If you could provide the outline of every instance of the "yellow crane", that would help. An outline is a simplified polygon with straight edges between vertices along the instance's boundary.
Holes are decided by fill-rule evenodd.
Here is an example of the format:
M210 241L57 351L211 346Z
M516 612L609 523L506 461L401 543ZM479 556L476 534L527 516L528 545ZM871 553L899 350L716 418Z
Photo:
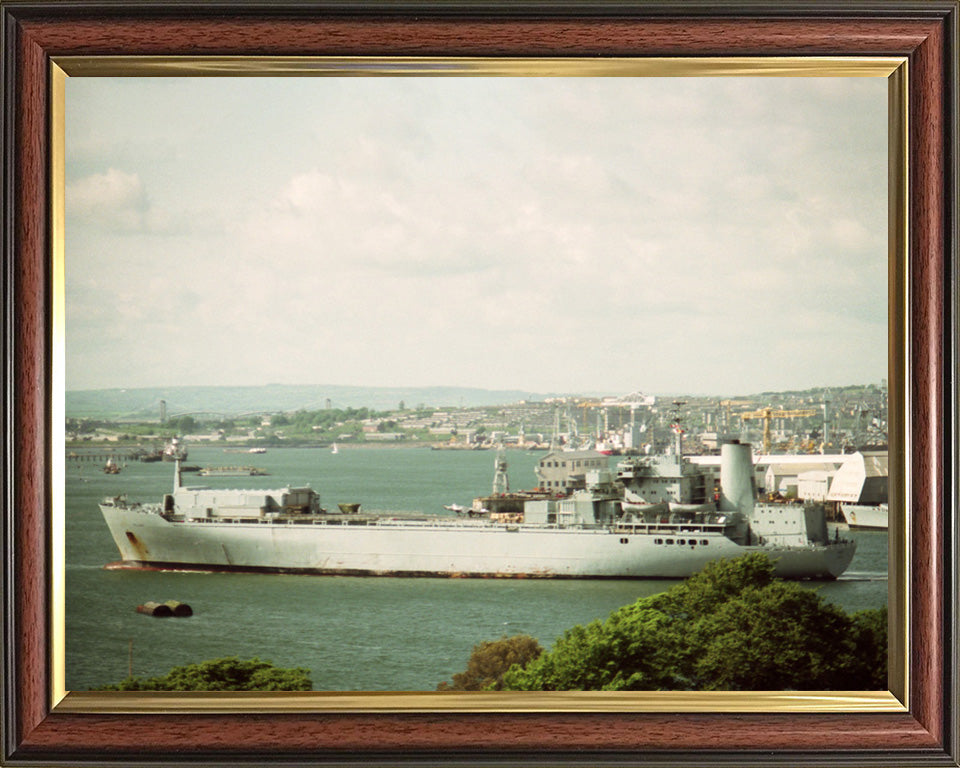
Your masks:
M816 415L820 412L815 409L803 409L787 410L768 407L753 411L743 412L738 414L742 420L757 419L764 419L763 446L763 450L765 454L769 454L771 445L770 422L772 418L802 418Z

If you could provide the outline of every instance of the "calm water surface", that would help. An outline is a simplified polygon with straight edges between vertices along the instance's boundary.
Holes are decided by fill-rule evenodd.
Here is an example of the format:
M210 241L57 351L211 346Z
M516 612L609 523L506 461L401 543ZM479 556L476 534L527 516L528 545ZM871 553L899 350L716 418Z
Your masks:
M464 668L473 646L480 641L521 633L531 634L547 647L571 625L605 617L614 609L670 587L671 581L564 581L377 578L105 571L102 565L120 558L96 504L105 496L127 493L131 500L155 502L173 486L173 464L129 463L120 475L103 475L98 463L67 461L66 489L66 687L75 691L121 680L127 675L129 643L133 641L134 675L164 675L171 667L224 656L259 657L282 667L308 667L316 690L430 690ZM328 509L340 502L361 502L365 510L443 512L443 504L470 504L474 496L490 492L495 452L431 451L425 448L342 448L336 456L325 449L271 449L264 455L226 454L219 448L191 446L189 462L204 465L256 465L271 473L270 478L184 478L189 484L260 488L311 483ZM887 600L887 536L885 532L849 532L859 548L849 571L837 582L811 583L826 599L850 610L881 607ZM137 604L172 599L189 602L195 613L190 619L155 619L134 612ZM534 486L533 467L543 454L508 451L511 488Z

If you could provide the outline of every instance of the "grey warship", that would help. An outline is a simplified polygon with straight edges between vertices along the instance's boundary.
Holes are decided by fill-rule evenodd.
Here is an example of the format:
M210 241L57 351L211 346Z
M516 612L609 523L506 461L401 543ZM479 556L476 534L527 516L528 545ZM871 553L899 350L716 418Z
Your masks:
M173 488L159 503L132 503L122 496L105 499L99 506L122 559L108 567L168 570L243 571L319 574L512 578L685 578L711 561L760 551L770 556L781 578L835 579L847 569L855 552L855 542L829 538L823 511L797 504L757 504L752 477L752 453L748 444L724 444L717 499L699 504L644 497L644 488L664 487L665 470L692 476L681 455L637 463L632 470L622 467L617 479L607 469L587 472L586 486L563 498L528 500L521 520L429 516L406 517L322 510L318 493L309 487L262 490L229 490L183 486L178 461Z

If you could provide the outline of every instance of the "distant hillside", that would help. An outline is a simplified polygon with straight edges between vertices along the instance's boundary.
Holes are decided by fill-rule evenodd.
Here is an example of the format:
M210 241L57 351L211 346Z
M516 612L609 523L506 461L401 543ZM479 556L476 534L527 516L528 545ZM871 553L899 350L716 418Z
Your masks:
M317 410L324 408L327 400L336 408L365 407L381 410L394 410L402 400L408 409L422 404L429 407L451 407L507 404L521 400L543 400L546 395L514 390L492 390L456 387L415 388L411 387L371 387L292 385L274 385L237 387L225 386L170 387L66 391L66 416L72 418L104 418L151 419L159 417L161 400L165 400L168 417L186 413L209 413L231 415L253 412L286 412L300 409Z

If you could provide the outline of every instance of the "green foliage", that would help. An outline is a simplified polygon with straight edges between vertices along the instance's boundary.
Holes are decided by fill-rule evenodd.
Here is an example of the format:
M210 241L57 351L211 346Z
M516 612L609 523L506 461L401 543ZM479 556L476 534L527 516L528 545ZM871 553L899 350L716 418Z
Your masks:
M551 651L542 655L523 669L512 669L504 676L503 688L509 690L646 690L684 688L683 681L675 679L674 643L663 643L663 638L672 634L669 617L652 608L635 605L616 610L606 622L595 621L585 626L578 625L564 632Z
M129 677L117 684L102 686L96 690L146 691L299 691L312 689L309 670L302 668L279 668L257 658L242 660L236 657L227 657L174 668L166 675L150 678Z
M513 667L504 677L504 689L525 690L862 690L886 689L886 611L863 611L851 617L807 588L774 578L774 566L765 555L753 554L737 559L715 561L684 582L659 595L641 599L616 611L606 620L568 629L550 650L522 669Z
M165 429L180 434L185 434L195 432L200 424L193 416L187 415L169 418L164 425Z
M511 637L504 637L496 641L484 641L474 646L465 671L454 675L452 683L442 682L436 690L476 691L483 690L501 690L504 674L513 667L522 668L542 653L543 649L535 639L528 635L516 635Z
M109 426L113 426L113 422L91 419L82 419L70 418L65 420L65 429L67 433L88 434L93 434L98 430Z
M794 583L776 582L762 588L748 587L738 596L718 606L714 612L694 621L691 634L691 646L702 650L700 654L688 658L694 679L700 681L699 688L727 690L830 689L853 689L867 686L851 678L855 664L850 619L841 609L823 602L818 595Z
M261 428L261 417L256 415L206 418L188 415L170 417L162 426L154 420L139 422L69 418L65 420L67 435L78 439L94 435L97 431L116 432L121 430L127 434L131 440L139 436L157 436L166 439L187 434L221 431L227 434L244 434L252 429L257 430ZM275 414L271 417L271 430L258 438L268 444L279 442L280 438L272 430L276 428L282 428L284 444L291 445L322 441L341 433L361 434L362 422L367 419L387 417L388 413L364 407L352 408L340 409L304 410ZM396 427L395 422L390 428Z
M887 606L877 610L863 610L853 614L853 638L856 656L861 660L862 669L859 674L869 682L868 689L885 690L887 686L888 616Z
M721 605L736 597L749 587L763 588L777 581L774 575L775 567L767 556L755 553L741 557L715 560L707 564L703 569L664 593L665 606L674 612L686 616L704 615L714 611Z

